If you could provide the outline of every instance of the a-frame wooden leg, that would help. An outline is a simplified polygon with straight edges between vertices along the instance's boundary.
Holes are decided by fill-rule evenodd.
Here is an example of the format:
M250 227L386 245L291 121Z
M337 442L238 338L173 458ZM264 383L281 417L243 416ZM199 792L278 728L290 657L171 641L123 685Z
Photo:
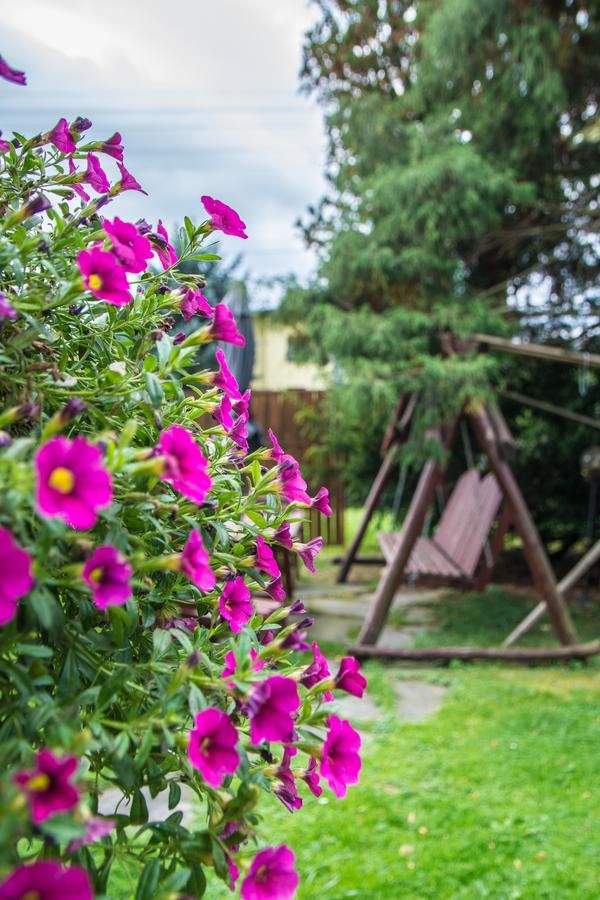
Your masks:
M374 645L379 637L387 618L394 595L401 581L403 573L415 543L422 529L427 512L433 501L436 486L442 474L442 466L438 463L428 460L423 469L404 522L394 558L384 570L359 636L359 645Z
M369 523L375 511L382 493L392 472L396 456L397 446L393 445L388 449L378 473L374 480L365 504L361 521L349 547L342 561L337 578L337 582L341 583L345 581L358 552L360 545L365 534Z
M552 568L530 512L510 467L506 461L502 458L492 437L493 428L483 407L478 410L469 412L478 441L488 458L491 468L494 473L512 511L512 521L523 543L523 551L536 586L546 603L553 627L559 641L565 645L575 644L577 639L575 630L566 604L558 589Z

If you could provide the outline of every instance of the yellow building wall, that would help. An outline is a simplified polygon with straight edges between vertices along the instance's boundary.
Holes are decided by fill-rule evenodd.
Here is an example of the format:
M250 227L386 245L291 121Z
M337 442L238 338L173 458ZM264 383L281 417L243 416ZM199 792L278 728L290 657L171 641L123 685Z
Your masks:
M255 340L255 359L252 386L255 390L281 391L289 389L323 390L328 386L322 369L314 364L308 363L298 364L287 359L289 336L292 330L282 325L272 323L269 315L253 315L253 324Z

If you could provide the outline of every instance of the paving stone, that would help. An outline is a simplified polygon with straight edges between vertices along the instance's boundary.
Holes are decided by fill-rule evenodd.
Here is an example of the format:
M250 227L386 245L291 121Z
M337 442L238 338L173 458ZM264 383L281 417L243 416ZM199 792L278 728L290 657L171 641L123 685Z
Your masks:
M447 688L443 686L419 681L395 681L393 686L398 698L397 709L401 718L409 722L419 722L434 714L442 704Z

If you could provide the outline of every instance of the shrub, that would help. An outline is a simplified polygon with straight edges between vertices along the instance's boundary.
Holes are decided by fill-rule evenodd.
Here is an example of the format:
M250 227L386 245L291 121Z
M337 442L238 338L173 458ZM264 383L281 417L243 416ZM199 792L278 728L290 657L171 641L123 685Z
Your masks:
M288 522L313 503L327 510L326 490L310 498L296 462L277 445L247 454L248 395L242 396L219 350L217 372L194 367L197 348L214 341L244 342L227 307L208 305L201 294L202 280L177 263L210 259L201 246L215 230L245 238L245 225L229 206L203 197L208 216L199 226L185 219L179 260L164 226L104 217L106 206L124 191L142 189L125 167L120 136L88 141L89 120L61 121L48 133L0 142L0 849L0 897L110 896L115 862L137 878L136 898L203 896L210 869L233 888L239 876L243 898L292 897L297 881L291 849L272 845L256 851L261 797L273 791L290 810L300 808L299 779L318 797L321 776L339 796L359 777L358 734L329 710L330 691L335 687L362 695L365 681L349 659L334 679L315 643L307 660L305 630L310 623L300 602L287 603L272 545L297 551L310 569L321 540L295 544ZM196 315L198 325L188 336L170 333L174 315ZM182 822L182 787L193 795L199 827ZM252 592L265 589L276 601L268 614L257 613ZM163 818L147 800L164 794L169 813ZM0 74L16 82L24 80L0 59ZM117 166L118 176L110 180L104 165Z

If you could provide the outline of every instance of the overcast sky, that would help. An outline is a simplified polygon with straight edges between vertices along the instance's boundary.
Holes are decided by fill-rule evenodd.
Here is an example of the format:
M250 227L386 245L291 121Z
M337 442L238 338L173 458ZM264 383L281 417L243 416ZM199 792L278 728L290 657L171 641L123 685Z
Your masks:
M206 193L233 205L248 225L248 241L225 238L220 249L226 259L242 249L246 266L258 277L289 273L305 277L315 265L294 227L294 220L323 194L324 139L321 113L314 102L297 93L303 33L315 16L305 0L101 0L2 0L0 11L0 52L13 67L26 70L29 84L24 88L0 82L0 129L7 135L14 129L29 135L51 127L60 116L86 115L94 122L93 137L107 137L117 129L123 136L126 164L150 195L126 194L113 208L124 217L180 222L185 214L201 220L200 195Z

